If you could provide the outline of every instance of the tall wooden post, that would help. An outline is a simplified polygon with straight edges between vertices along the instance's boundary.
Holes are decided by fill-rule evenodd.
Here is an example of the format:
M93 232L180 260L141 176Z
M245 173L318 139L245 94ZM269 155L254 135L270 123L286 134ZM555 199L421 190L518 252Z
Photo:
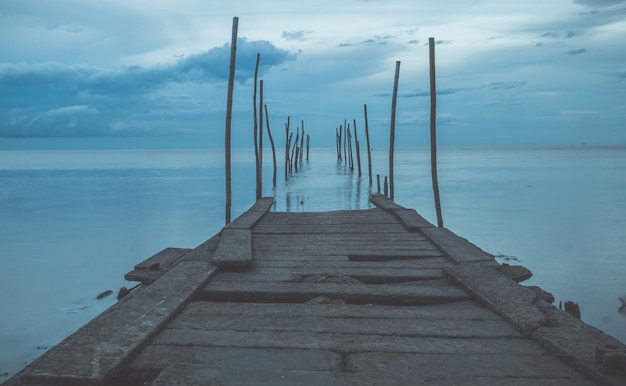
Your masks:
M225 220L226 224L231 223L231 209L232 205L231 192L231 185L232 181L231 174L231 132L232 110L233 95L235 71L236 59L236 49L238 25L238 17L234 17L233 20L231 43L231 45L229 76L227 98L226 114L225 133L225 169L226 194L225 213Z
M396 65L395 72L393 92L392 100L391 119L390 128L389 163L389 197L393 202L394 198L394 158L395 136L395 123L396 111L397 95L399 78L400 66L400 61L396 61Z
M276 155L275 146L271 132L270 127L269 115L268 114L267 105L264 105L265 111L266 124L268 135L272 149L273 161L273 188L277 187L276 186L277 180L277 166Z
M437 171L437 155L436 132L436 99L435 66L435 47L434 38L429 38L430 86L430 99L431 103L430 114L430 131L431 153L431 172L434 196L437 219L438 227L443 227L443 221L440 200Z
M260 53L257 53L255 70L254 75L253 102L253 129L255 158L256 194L256 198L257 202L261 197L261 194L259 184L259 174L260 162L259 153L258 134L257 111L257 103L256 105L257 96L258 72L260 60Z
M258 201L262 196L262 178L263 156L263 80L261 79L259 83L259 123L258 154L259 152L258 158L257 181L257 191Z
M368 105L364 104L364 111L365 127L366 141L367 145L368 161L369 184L370 188L371 187L373 182L372 179L372 168L371 151L369 135L368 124L367 110L367 106Z

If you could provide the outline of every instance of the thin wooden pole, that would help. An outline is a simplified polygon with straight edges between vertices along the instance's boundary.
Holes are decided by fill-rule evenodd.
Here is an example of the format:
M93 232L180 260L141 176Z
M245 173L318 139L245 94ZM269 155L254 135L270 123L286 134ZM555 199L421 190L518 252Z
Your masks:
M238 23L238 17L234 17L233 19L230 60L226 113L225 134L225 174L226 192L225 215L225 220L226 224L231 222L232 193L231 190L232 179L231 172L231 137L232 109L234 82L236 61L236 50Z
M436 88L435 65L435 47L434 38L430 37L429 40L430 75L430 99L431 103L430 114L430 128L431 162L431 172L434 196L437 218L438 227L443 227L443 222L438 183L437 166L437 155L436 132Z
M344 118L344 123L343 127L344 133L344 158L347 163L349 161L348 157L347 148L347 143L346 145L347 139L347 128L346 121Z
M262 183L263 151L263 80L261 79L259 83L259 89L260 93L259 98L259 130L258 137L259 135L258 144L259 142L258 149L258 165L259 163L257 174L257 192L258 198L257 200L261 198L262 194Z
M358 169L358 177L362 176L361 162L360 155L360 144L358 140L357 130L356 121L357 120L353 119L354 134L355 138L356 153Z
M396 111L397 95L399 78L400 66L400 61L396 61L396 65L395 72L393 92L392 100L391 119L390 130L389 165L389 197L393 202L394 198L394 158L395 136L395 123Z
M367 144L368 162L369 184L370 188L371 187L373 183L372 178L372 166L371 151L369 134L368 125L367 106L368 105L364 104L364 110L365 128L366 140Z
M311 135L307 134L306 149L306 161L309 161L309 156L310 140L310 136Z
M303 160L304 142L305 136L304 121L303 120L301 121L302 127L302 135L300 143L300 150L299 161L302 166Z
M273 186L275 189L277 182L277 166L276 155L275 146L271 132L270 127L269 115L268 114L267 105L264 105L267 130L268 135L272 149L273 161Z
M259 155L258 132L257 109L257 87L258 71L260 60L260 53L257 53L255 70L254 75L253 102L253 130L254 140L255 162L256 200L258 201L261 197L261 193L259 183L259 176L260 162Z
M290 139L289 132L290 118L289 115L286 123L285 126L286 133L285 140L285 173L284 177L286 182L288 180L289 158Z

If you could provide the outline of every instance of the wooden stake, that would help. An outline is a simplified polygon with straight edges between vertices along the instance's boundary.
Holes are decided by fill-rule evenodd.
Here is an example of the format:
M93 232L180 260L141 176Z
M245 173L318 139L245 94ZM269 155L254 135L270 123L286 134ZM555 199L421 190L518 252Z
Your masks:
M253 102L253 130L254 140L255 162L255 170L256 194L256 198L257 202L261 197L261 194L259 184L259 172L260 164L259 155L258 132L257 110L257 106L256 102L257 98L257 85L258 71L260 60L260 53L257 53L256 63L254 75Z
M234 83L236 60L236 50L238 23L238 17L234 17L233 21L231 41L231 48L230 59L229 76L227 98L225 132L225 174L226 192L225 215L225 220L226 224L231 222L232 193L231 190L232 179L231 172L231 138L232 108Z
M393 93L392 100L391 121L390 132L389 165L389 197L393 202L394 198L394 164L395 130L395 124L396 110L397 96L399 76L400 66L400 61L396 61L396 65L394 81Z
M310 140L310 136L311 135L307 134L306 149L306 161L309 161L309 156Z
M262 178L263 156L263 80L260 80L259 89L260 87L259 110L259 126L258 155L258 165L259 163L257 174L257 191L258 199L262 198Z
M436 132L436 105L435 60L435 47L434 38L430 37L429 40L430 74L430 99L431 103L430 116L431 161L431 172L434 196L437 218L438 227L443 227L443 221L440 200L437 171L437 155Z
M353 123L355 139L356 153L358 169L358 177L362 176L361 164L360 153L360 145L358 139L356 121L357 120L353 119Z
M286 123L285 126L286 133L285 140L285 173L284 177L286 182L288 180L289 160L290 139L289 132L290 118L289 115Z
M268 135L272 149L273 161L273 186L275 189L277 182L277 168L276 155L275 146L271 132L270 127L269 117L268 114L267 105L264 105L267 130Z
M371 150L370 143L368 125L367 106L368 105L364 104L364 109L365 129L367 146L368 160L369 187L370 186L371 187L373 182L372 179L372 167ZM378 192L380 192L380 188L379 187Z
M305 133L304 126L304 122L303 120L301 121L302 127L302 133L300 145L300 156L299 160L301 165L303 162L303 157L304 143Z

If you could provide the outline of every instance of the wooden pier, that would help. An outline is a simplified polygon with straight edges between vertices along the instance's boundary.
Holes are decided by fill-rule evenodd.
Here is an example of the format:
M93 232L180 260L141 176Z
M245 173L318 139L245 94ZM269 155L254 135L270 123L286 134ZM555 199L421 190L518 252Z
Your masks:
M402 208L380 195L373 195L374 209L315 213L271 213L272 198L264 198L213 237L195 249L168 248L140 264L125 277L145 283L6 382L6 385L189 385L227 384L388 385L428 384L553 385L626 384L626 347L620 342L551 305L553 297L542 289L517 284L530 275L523 267L501 266L492 256L446 229L435 227L411 209Z

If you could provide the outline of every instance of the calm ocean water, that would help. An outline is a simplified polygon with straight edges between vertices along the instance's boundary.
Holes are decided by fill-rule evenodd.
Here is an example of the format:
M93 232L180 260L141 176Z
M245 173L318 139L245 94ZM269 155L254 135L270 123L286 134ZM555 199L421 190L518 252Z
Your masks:
M134 284L123 281L123 275L137 263L166 247L194 247L218 232L224 224L224 188L223 151L217 150L93 150L85 151L0 151L0 294L0 371L5 379L114 303L115 295L97 301L98 293ZM541 286L561 301L572 300L580 304L583 320L626 342L626 312L619 313L619 296L626 295L626 148L511 149L483 148L440 149L439 173L444 225L494 255L501 261L527 266L535 275L523 284ZM264 195L276 197L275 211L315 211L370 208L366 156L363 152L363 178L336 161L335 149L311 149L310 161L286 182L279 153L278 187L271 189L271 152L264 155ZM430 221L436 223L429 169L429 154L427 149L399 149L395 157L395 202L418 211ZM253 204L255 196L253 150L233 150L233 219ZM374 174L388 175L387 150L373 149Z

